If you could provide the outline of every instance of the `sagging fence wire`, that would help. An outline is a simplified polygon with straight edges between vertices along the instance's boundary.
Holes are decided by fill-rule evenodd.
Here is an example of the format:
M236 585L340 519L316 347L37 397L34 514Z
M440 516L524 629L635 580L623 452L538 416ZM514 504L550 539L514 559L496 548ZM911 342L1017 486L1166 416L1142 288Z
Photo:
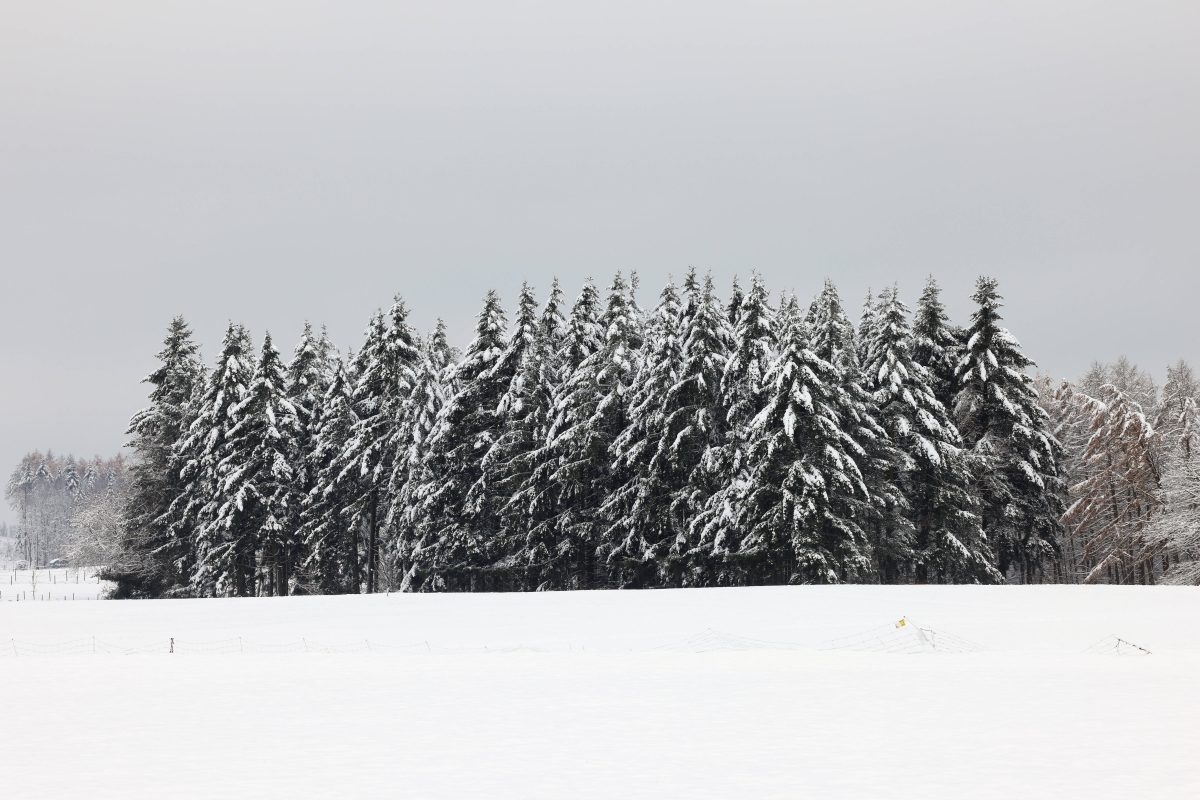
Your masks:
M800 643L767 640L724 633L709 628L702 632L673 642L660 644L644 648L651 651L686 652L702 653L713 652L759 650L812 650L813 646Z
M1139 645L1133 643L1114 634L1103 638L1087 648L1083 652L1087 654L1098 655L1131 656L1146 656L1151 655L1151 651Z
M847 651L904 654L945 653L973 653L985 650L983 646L956 635L914 622L909 617L902 617L897 622L827 641L819 649L825 651L842 650Z

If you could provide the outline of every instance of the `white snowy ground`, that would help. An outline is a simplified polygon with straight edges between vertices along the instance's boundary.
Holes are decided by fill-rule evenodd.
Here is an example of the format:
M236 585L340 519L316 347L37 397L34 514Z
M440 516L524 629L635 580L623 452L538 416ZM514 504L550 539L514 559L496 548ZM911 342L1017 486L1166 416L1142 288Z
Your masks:
M0 604L0 780L5 796L28 798L189 797L796 798L1197 798L1200 790L1200 590L1168 587L798 587L685 591ZM1152 652L1116 644L1113 634Z
M97 576L99 570L93 567L26 570L7 569L0 563L0 601L27 602L86 600L100 599L111 587L109 583L100 581Z

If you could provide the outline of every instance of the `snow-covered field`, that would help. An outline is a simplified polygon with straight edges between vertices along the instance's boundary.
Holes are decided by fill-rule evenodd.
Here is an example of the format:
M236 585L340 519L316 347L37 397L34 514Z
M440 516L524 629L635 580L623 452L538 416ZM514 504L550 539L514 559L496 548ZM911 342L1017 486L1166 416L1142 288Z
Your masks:
M16 797L522 797L1194 798L1200 795L1200 590L1162 587L799 587L785 588L504 595L426 595L187 601L3 603L0 612L0 675L3 679L1 765L6 793Z
M98 580L98 569L93 567L22 570L6 568L0 563L0 601L11 601L15 602L89 600L99 599L111 588L111 584Z

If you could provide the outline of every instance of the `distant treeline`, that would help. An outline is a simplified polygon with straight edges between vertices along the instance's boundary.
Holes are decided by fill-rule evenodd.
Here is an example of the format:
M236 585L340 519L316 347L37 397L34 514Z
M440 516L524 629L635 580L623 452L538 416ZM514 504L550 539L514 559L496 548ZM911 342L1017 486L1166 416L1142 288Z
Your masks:
M0 531L0 536L14 537L13 552L6 555L32 567L43 566L51 560L66 559L89 565L102 564L121 555L118 550L124 508L126 504L126 464L123 457L83 459L35 451L25 455L11 472L6 488L6 497L18 520L11 530L6 523Z
M1031 377L1032 362L1002 325L996 281L981 277L965 328L950 323L931 279L911 315L894 288L867 299L856 327L829 281L809 306L786 294L774 301L758 276L722 300L711 282L691 272L680 286L667 285L649 312L638 306L636 281L617 275L603 294L589 280L569 308L556 281L542 304L524 287L510 324L494 291L485 297L474 339L461 355L448 344L444 325L423 338L411 328L403 301L372 317L358 352L344 356L309 326L286 363L269 335L256 347L244 326L230 324L214 368L206 370L186 322L173 320L150 385L150 405L131 422L130 495L112 576L125 595L218 596L306 592L483 591L849 582L1156 581L1165 573L1188 576L1197 548L1186 536L1187 493L1198 486L1191 456L1196 387L1187 365L1173 367L1162 397L1128 362L1097 368L1080 387Z

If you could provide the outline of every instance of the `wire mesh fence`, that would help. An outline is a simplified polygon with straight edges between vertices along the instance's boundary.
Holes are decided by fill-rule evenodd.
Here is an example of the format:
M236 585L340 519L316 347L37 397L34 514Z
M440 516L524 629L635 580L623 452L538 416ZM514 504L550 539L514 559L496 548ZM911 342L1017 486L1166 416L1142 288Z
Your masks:
M68 568L40 568L35 570L21 569L0 570L0 602L32 602L94 600L101 599L106 585L100 580L98 568L92 567Z
M102 655L158 655L203 656L311 654L444 655L499 653L641 652L706 653L756 651L852 652L902 655L979 653L988 649L966 638L903 618L898 621L817 643L758 638L708 629L670 641L583 643L567 641L514 642L498 644L441 644L424 640L400 642L366 638L330 641L300 636L272 641L241 637L213 639L163 637L121 641L92 637L53 641L0 639L0 658ZM1112 634L1081 651L1091 655L1150 655L1149 650Z
M475 645L433 643L428 641L392 642L366 638L344 641L324 641L303 636L273 641L236 637L218 639L162 638L120 642L93 637L54 642L13 639L0 640L0 657L163 654L170 655L263 655L311 653L320 654L446 654L612 652L663 652L696 653L759 651L844 650L889 653L949 653L974 652L982 648L958 637L908 623L900 628L892 625L836 639L819 646L808 643L758 638L723 632L709 628L692 635L669 641L593 643L589 646L576 642L521 642Z
M117 642L94 637L59 641L38 641L12 638L0 642L0 658L96 655L261 655L312 653L430 653L436 651L425 642L404 644L377 642L365 639L347 642L329 643L302 637L293 640L263 641L237 637L211 640L164 638ZM452 648L439 648L437 652L454 652ZM472 648L478 652L486 652L487 648Z

